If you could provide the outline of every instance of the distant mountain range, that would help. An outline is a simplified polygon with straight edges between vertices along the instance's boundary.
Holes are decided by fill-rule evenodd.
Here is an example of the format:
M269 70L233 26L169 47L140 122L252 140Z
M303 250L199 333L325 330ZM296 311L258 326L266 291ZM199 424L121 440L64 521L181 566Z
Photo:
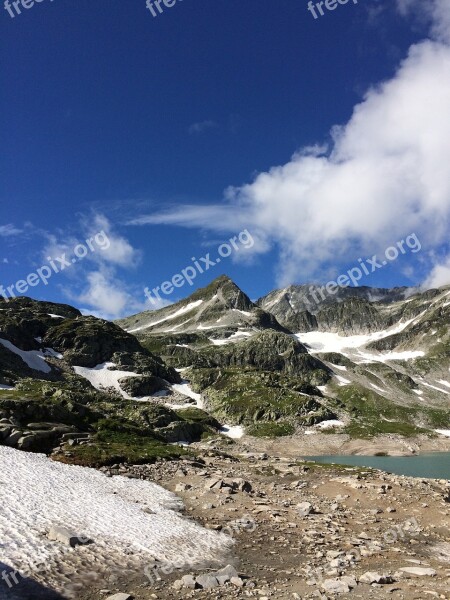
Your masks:
M187 370L183 373L207 399L208 408L213 414L245 425L248 432L294 431L299 427L323 420L338 421L343 430L359 437L382 432L410 433L449 427L450 395L450 287L422 292L412 288L342 288L317 304L313 297L322 298L318 286L293 286L272 292L254 303L227 276L221 276L205 288L198 290L188 298L161 310L141 313L118 322L120 326L137 336L144 346L162 356L167 363Z
M28 450L52 452L57 460L97 465L120 461L145 462L160 456L170 456L182 451L169 442L188 442L225 433L234 438L243 434L265 436L312 433L321 429L344 432L359 439L384 434L435 436L450 428L450 286L425 292L407 288L384 289L346 288L326 296L315 286L292 286L275 291L254 302L227 277L222 276L184 300L160 310L143 312L114 323L83 315L70 306L22 298L0 302L0 443Z

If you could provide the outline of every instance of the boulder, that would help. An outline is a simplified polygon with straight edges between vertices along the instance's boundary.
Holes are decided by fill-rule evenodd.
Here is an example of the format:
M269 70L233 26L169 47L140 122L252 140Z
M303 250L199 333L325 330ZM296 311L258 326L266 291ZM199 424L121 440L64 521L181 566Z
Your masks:
M362 575L359 579L360 582L370 584L374 583L379 584L389 584L394 582L394 579L389 575L385 574L381 574L377 572L372 572L368 571Z
M314 511L312 504L309 502L303 502L298 504L297 504L296 508L299 515L303 517L313 513Z
M219 584L215 576L209 575L201 575L196 578L196 583L203 589L211 589L217 587Z
M239 576L238 572L235 567L231 565L227 565L227 566L213 573L213 574L219 581L223 580L224 583L230 580L234 577L238 577Z
M350 586L343 580L337 578L335 579L328 579L324 580L321 584L322 589L326 592L331 594L335 594L348 593L350 590Z
M196 582L193 576L191 575L185 575L181 578L182 586L185 588L191 589L195 589L196 587Z
M405 577L420 577L424 576L428 577L432 577L436 576L437 572L431 568L417 567L401 567L397 575Z

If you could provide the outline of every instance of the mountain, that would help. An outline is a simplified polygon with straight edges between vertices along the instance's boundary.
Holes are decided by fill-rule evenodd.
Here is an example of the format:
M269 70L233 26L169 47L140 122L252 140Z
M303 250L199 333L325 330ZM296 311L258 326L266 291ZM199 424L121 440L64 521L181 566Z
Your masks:
M236 438L244 433L255 436L306 435L328 428L361 439L383 434L409 437L447 435L450 428L450 287L424 292L409 289L348 291L307 312L297 286L271 293L257 305L227 277L222 276L184 300L163 309L141 313L115 323L84 315L71 306L22 298L0 301L0 443L21 449L46 452L61 461L95 466L120 462L149 462L159 456L171 457L184 451L172 443L195 441L222 433Z
M176 370L140 344L136 338L113 323L81 314L78 310L66 305L35 301L28 298L18 298L0 302L0 443L25 450L51 452L56 448L58 458L67 462L100 465L121 460L148 461L158 455L169 456L178 452L166 443L199 439L203 433L217 431L220 427L219 422L198 410L178 412L171 405L193 400L178 390L183 389L180 375Z
M433 434L435 429L448 429L450 392L449 287L420 293L417 289L399 288L389 290L366 288L346 288L327 298L323 305L307 307L312 286L294 286L273 292L258 301L259 310L232 281L222 276L183 301L164 309L143 313L118 322L137 336L144 347L162 356L166 363L180 369L202 398L203 404L214 416L243 426L253 435L273 435L289 433L313 425L334 426L356 437L366 437L380 433Z
M363 287L338 287L331 295L324 286L310 285L292 285L286 288L273 291L258 300L257 305L274 315L281 324L295 332L320 330L327 331L341 331L345 334L361 332L376 331L392 323L382 310L375 309L374 304L381 308L392 303L403 301L415 293L415 289L403 287L390 289Z
M170 334L177 335L182 333L203 334L215 339L225 339L231 336L243 338L250 332L254 332L268 328L278 331L287 331L277 321L275 317L252 302L228 276L221 275L206 287L198 290L186 299L176 303L166 308L154 311L146 311L116 322L130 333L139 334Z

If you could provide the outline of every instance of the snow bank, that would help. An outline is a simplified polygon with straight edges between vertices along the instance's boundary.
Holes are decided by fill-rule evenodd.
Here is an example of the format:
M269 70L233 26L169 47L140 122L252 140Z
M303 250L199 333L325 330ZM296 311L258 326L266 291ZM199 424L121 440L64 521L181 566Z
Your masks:
M434 431L444 436L449 437L450 437L450 430L438 429L437 429Z
M343 336L336 333L315 331L296 334L300 342L307 345L312 354L320 352L337 352L354 359L361 357L361 363L370 362L384 362L398 360L409 360L415 358L422 357L426 354L422 351L413 351L378 353L373 353L361 350L365 345L371 342L382 339L402 331L415 320L419 319L421 315L418 317L407 321L389 329L365 335Z
M335 375L339 382L339 386L344 386L349 384L352 382L347 379L341 376L337 375Z
M31 369L45 373L51 372L51 367L45 360L44 354L40 351L23 351L7 340L0 339L0 343L6 348L20 357L26 364Z
M199 562L220 557L231 543L228 537L203 528L175 513L182 507L181 500L154 483L117 476L108 478L97 470L52 462L43 455L27 453L0 446L0 561L17 570L25 570L37 562L43 562L49 569L40 573L38 580L59 589L73 580L72 567L81 583L94 569L103 576L129 569L140 571L154 558L163 561ZM51 526L62 526L72 530L76 535L89 537L95 543L70 549L58 542L48 540L46 534Z
M223 339L218 339L208 338L214 345L225 345L234 342L243 341L245 338L252 337L254 334L250 332L242 331L237 331L227 338Z
M222 434L233 439L240 439L244 434L244 428L241 426L224 425L220 431Z
M75 373L83 377L89 381L94 388L101 390L111 387L120 393L125 399L134 399L124 391L119 384L119 380L126 377L140 377L142 376L133 372L116 370L110 370L116 366L113 362L106 362L91 368L77 366L73 366Z
M202 399L201 394L195 393L192 389L187 380L183 380L181 384L173 384L172 387L173 390L191 398L195 400L197 408L202 409L204 408L204 404Z
M327 420L319 423L315 425L316 428L321 429L328 429L338 427L342 427L346 424L343 421L339 420Z

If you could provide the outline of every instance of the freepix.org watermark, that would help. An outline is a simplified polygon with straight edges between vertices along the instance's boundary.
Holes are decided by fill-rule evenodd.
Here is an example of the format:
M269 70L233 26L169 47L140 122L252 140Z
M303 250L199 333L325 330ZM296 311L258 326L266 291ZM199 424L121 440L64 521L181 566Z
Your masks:
M357 288L364 276L369 276L378 270L383 268L391 262L395 261L399 256L407 254L408 250L414 254L420 251L422 247L421 243L416 234L412 233L405 238L399 241L394 245L388 247L384 252L384 256L380 258L376 255L366 259L358 258L358 266L353 267L343 274L339 275L335 281L329 281L326 285L319 287L311 287L309 293L315 304L319 304L329 296L333 296L338 292L339 288L346 288L352 285Z
M146 6L150 11L153 17L156 17L164 12L164 7L168 8L172 8L177 2L181 2L183 0L146 0Z
M48 263L43 265L34 272L30 273L23 279L17 281L13 284L6 286L0 285L0 297L7 301L20 295L26 294L30 287L35 287L41 283L47 286L51 277L69 268L73 265L86 257L90 252L93 253L98 249L105 250L109 248L111 243L106 233L102 230L84 242L76 245L73 249L71 254L64 253L58 257L47 257Z
M45 0L12 0L10 3L10 0L5 0L4 5L4 9L7 11L11 18L13 18L17 15L21 15L21 8L25 9L29 9L33 7L36 3L39 4ZM54 0L50 0L51 3Z
M308 3L307 8L314 18L317 19L321 16L325 15L324 7L329 11L334 11L339 5L343 5L353 2L353 4L358 4L358 0L327 0L316 2L310 0Z
M150 291L148 287L144 288L144 293L153 305L162 300L161 293L167 296L172 294L176 288L182 288L187 282L191 287L199 272L201 274L220 263L223 258L227 258L234 252L238 252L242 248L247 249L252 248L255 242L253 238L247 229L245 229L225 243L221 244L217 249L218 258L212 259L209 253L205 256L198 259L192 257L192 265L187 266L169 280L165 281Z

